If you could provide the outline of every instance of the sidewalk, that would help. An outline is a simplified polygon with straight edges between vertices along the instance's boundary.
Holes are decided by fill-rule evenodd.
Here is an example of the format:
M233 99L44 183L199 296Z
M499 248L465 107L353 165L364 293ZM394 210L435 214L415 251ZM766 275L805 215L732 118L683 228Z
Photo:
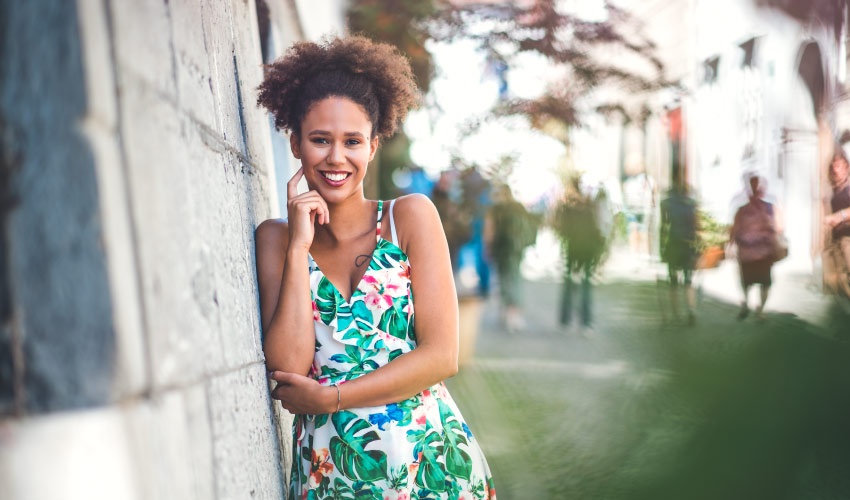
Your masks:
M704 293L696 327L661 326L659 311L667 289L655 283L652 267L627 274L642 280L625 280L612 273L594 291L595 325L588 337L573 329L561 330L555 322L559 285L551 282L525 282L523 286L527 325L522 333L509 334L498 325L498 303L492 298L486 306L476 357L447 383L489 460L500 499L677 499L840 498L850 496L850 433L846 433L846 415L850 415L850 355L847 342L832 340L836 335L788 313L769 312L766 323L735 321L736 306Z

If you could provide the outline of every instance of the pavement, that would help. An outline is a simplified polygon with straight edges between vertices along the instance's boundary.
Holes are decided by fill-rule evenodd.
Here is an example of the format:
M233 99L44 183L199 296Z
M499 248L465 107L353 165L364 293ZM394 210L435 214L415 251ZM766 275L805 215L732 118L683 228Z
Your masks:
M487 456L499 499L829 499L850 497L850 321L829 305L828 298L812 295L803 315L770 307L765 321L737 320L737 299L726 300L708 291L700 295L695 326L670 320L669 290L650 264L631 269L611 261L595 287L593 328L561 327L555 323L560 286L555 280L539 279L522 283L525 327L510 333L501 324L496 292L486 302L474 356L447 385ZM661 311L668 311L668 321L663 323Z

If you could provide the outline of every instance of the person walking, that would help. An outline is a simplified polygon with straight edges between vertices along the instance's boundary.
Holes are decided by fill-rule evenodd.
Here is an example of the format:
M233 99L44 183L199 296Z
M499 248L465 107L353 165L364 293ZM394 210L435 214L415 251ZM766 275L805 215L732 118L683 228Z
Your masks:
M521 283L520 266L525 249L535 242L539 226L538 216L529 212L522 203L516 200L508 186L503 184L496 187L493 203L489 210L492 223L492 236L489 246L489 252L498 273L502 315L505 328L511 332L521 331L526 324L522 314L520 289Z
M570 191L562 202L555 208L553 219L554 229L561 242L565 258L564 275L559 313L559 323L564 327L569 326L572 320L573 308L573 298L575 285L573 277L575 273L580 276L581 286L580 322L583 329L590 330L592 323L592 300L591 279L606 250L606 237L599 222L606 217L607 197L601 188L594 197L589 187L582 185L580 176L572 178Z
M344 498L496 498L492 478L483 453L442 381L457 372L458 336L458 305L446 239L436 209L426 196L414 193L388 202L365 199L363 181L381 139L391 136L418 96L408 61L393 47L358 36L316 42L298 42L270 67L259 89L259 103L274 113L276 127L290 131L291 150L302 166L288 183L287 220L266 220L256 230L257 268L266 365L276 385L271 395L295 416L289 498L339 499ZM298 194L297 183L305 179L309 190Z
M737 258L739 263L741 284L743 291L743 298L737 319L745 319L750 311L748 304L748 294L751 287L758 284L760 288L760 302L756 310L757 318L764 320L764 309L772 282L771 277L771 269L777 258L777 244L781 229L774 205L764 200L765 184L758 175L753 175L748 178L749 190L749 201L737 210L730 232L731 240L737 245Z
M676 185L668 191L668 195L661 203L660 249L662 261L667 263L670 282L670 297L674 320L678 319L679 289L679 274L685 289L687 323L692 326L696 320L696 291L691 284L698 256L698 213L696 201L690 196L686 185Z

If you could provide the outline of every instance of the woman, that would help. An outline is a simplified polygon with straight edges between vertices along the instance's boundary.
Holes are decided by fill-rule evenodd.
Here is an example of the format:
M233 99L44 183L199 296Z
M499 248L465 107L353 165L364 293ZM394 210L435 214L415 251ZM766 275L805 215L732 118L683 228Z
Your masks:
M743 298L738 319L743 319L749 314L748 299L749 289L756 284L760 285L760 302L756 312L759 320L764 320L763 309L767 300L771 283L771 269L777 258L777 242L781 229L774 205L763 200L765 189L759 176L753 175L748 179L750 195L748 203L744 205L736 212L731 230L731 238L737 246L737 255L739 263L741 284L743 289Z
M836 267L839 271L840 289L847 293L850 288L848 281L848 270L850 270L850 168L847 157L842 149L837 148L830 166L829 179L833 191L830 203L831 213L825 217L825 222L831 231L832 241L832 252Z
M271 395L295 416L290 494L292 498L496 498L486 461L442 381L457 372L458 306L446 240L434 205L423 195L409 195L387 203L365 199L362 179L382 137L390 137L418 96L408 62L393 48L357 36L321 43L296 43L283 58L272 64L260 89L259 102L274 114L277 128L289 130L292 153L302 164L288 184L288 220L267 220L256 231L258 276L267 367L277 384ZM296 185L303 178L310 190L299 195Z

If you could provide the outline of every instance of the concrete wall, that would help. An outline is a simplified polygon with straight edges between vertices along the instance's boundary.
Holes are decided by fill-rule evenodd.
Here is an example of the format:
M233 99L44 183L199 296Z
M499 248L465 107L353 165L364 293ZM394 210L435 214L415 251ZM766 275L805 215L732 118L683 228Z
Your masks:
M0 499L185 499L283 498L290 420L269 397L261 341L256 289L253 232L257 224L277 211L269 118L255 106L255 89L263 77L255 0L84 0L0 2L0 198ZM280 2L270 17L279 41L301 37L293 31L292 2Z

